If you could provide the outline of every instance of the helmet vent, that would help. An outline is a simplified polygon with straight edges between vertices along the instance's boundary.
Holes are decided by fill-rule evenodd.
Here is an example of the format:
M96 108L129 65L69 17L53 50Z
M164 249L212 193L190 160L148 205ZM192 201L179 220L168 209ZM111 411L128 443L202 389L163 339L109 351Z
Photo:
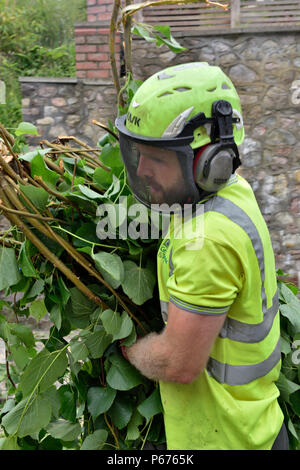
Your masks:
M174 94L171 92L166 92L162 94L157 97L159 98L169 95Z
M169 75L163 72L159 74L158 77L159 80L171 78L172 78L176 75Z
M208 92L213 92L218 88L216 87L213 88L205 90Z
M191 90L191 88L189 87L181 87L173 89L174 91L183 92Z
M222 85L222 89L230 89L230 87L224 82Z

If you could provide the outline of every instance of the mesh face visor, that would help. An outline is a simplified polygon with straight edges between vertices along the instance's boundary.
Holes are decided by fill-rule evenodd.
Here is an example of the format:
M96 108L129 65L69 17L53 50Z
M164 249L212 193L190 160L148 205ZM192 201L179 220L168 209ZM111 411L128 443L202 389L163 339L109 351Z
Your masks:
M189 144L183 142L179 145L175 145L171 141L167 142L163 139L144 139L139 137L133 137L122 132L120 127L117 122L121 118L117 118L116 125L119 130L120 148L123 161L127 171L129 183L133 193L138 200L150 208L164 212L177 211L172 205L179 204L182 208L184 204L195 204L199 199L199 191L194 181L193 174L193 160L194 156L193 151ZM156 207L163 204L163 207Z

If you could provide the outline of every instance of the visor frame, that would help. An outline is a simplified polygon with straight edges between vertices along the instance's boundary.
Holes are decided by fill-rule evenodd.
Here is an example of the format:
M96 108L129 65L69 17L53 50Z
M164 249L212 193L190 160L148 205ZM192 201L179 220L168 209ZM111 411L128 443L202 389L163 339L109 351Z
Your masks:
M127 137L138 143L142 143L159 147L170 147L188 145L194 140L194 136L193 131L188 135L182 135L184 130L177 136L170 138L149 137L134 133L130 131L126 128L126 120L127 114L117 117L115 121L115 125L120 133L124 134ZM203 124L209 122L207 118L204 117ZM188 122L185 127L188 127L189 131L191 128ZM203 116L205 114L201 113Z

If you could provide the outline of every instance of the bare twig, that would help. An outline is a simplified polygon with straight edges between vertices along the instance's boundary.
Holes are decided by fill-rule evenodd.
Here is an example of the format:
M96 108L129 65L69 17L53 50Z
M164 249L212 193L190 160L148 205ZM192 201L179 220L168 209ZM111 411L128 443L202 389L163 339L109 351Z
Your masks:
M119 140L119 138L117 134L110 129L110 128L96 120L93 120L92 123L93 124L98 126L105 130L118 140Z
M132 69L131 56L132 50L131 46L132 46L131 26L132 20L131 22L131 18L128 14L127 16L123 17L124 39L124 54L125 64L126 76L132 76ZM126 6L130 6L132 4L132 0L125 0L125 2Z
M66 265L40 241L38 237L34 235L27 225L16 215L12 214L7 214L7 218L15 225L19 227L20 229L25 235L37 248L42 255L47 259L69 279L80 291L90 299L103 308L104 302L98 297L89 289L85 285ZM5 194L2 187L0 189L0 195L1 199L5 202L6 206L11 205Z
M117 23L120 6L120 0L114 0L113 10L112 13L110 25L109 43L110 53L110 60L113 80L118 95L120 91L120 83L116 64L115 51L115 39L117 27ZM122 97L120 99L121 106L124 106L124 101Z
M14 388L16 388L16 386L13 381L10 374L9 368L8 355L7 347L6 345L5 354L6 370L8 380L9 380Z

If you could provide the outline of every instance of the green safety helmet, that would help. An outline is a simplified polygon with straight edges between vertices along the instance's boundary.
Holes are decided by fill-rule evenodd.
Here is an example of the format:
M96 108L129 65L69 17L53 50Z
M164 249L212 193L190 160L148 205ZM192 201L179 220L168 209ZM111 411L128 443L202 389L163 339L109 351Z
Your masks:
M149 77L136 92L130 104L127 114L116 118L116 126L119 131L121 154L128 173L130 185L136 197L149 207L154 204L193 203L197 202L202 192L215 192L224 186L240 163L237 147L244 140L244 130L240 100L232 82L220 68L204 62L193 62L169 67ZM200 156L204 148L204 158Z

